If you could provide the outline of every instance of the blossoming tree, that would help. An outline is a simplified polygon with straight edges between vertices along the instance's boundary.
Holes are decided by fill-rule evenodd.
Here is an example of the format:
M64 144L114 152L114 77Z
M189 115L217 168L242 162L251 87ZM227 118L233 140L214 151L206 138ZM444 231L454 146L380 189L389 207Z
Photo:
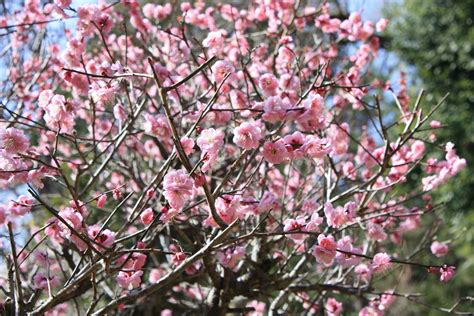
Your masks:
M466 161L456 155L454 144L437 144L435 131L444 125L429 118L441 104L425 102L422 91L416 100L410 100L404 79L393 87L372 76L370 66L379 51L378 35L388 23L363 21L357 11L344 20L330 17L330 4L322 3L312 6L302 1L257 0L235 4L208 5L204 1L145 5L130 0L73 7L70 0L58 0L41 6L40 0L27 0L20 10L12 5L0 19L3 66L0 135L0 186L17 190L19 196L0 205L0 220L6 231L1 248L4 266L1 284L3 311L11 314L52 315L70 314L191 313L218 315L241 312L248 315L322 313L339 316L344 310L365 315L382 315L397 298L423 304L417 295L398 290L397 281L402 273L414 268L427 274L426 282L448 282L456 269L450 263L447 244L436 238L437 214L443 208L429 194L466 166ZM74 28L51 28L62 20L74 21ZM438 148L439 156L427 156L427 146ZM416 230L423 236L414 242L406 235ZM456 306L432 308L456 312ZM397 118L393 117L392 101L396 104Z

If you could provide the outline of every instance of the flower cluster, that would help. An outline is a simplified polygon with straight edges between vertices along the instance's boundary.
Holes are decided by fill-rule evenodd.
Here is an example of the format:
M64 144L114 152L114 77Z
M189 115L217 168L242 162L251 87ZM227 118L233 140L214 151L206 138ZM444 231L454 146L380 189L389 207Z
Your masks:
M445 144L444 160L439 160L437 128L443 125L413 103L403 74L396 90L372 74L369 68L378 55L380 34L387 26L388 20L364 21L359 11L335 18L328 2L314 8L309 2L262 0L214 5L203 1L142 5L136 0L75 6L70 0L58 0L43 6L38 0L27 0L23 9L0 19L0 26L16 30L3 37L10 39L7 77L1 82L12 91L7 104L1 104L0 139L0 188L16 188L18 195L0 203L0 220L12 237L6 251L10 274L0 276L0 284L13 281L16 290L2 304L8 308L14 301L20 313L62 315L77 307L79 314L139 313L149 314L156 311L219 315L241 310L252 315L319 313L338 315L358 309L359 315L383 315L399 295L394 289L407 265L447 282L456 274L448 255L450 242L439 242L430 227L441 208L431 193L461 171L468 163L456 154L453 143ZM58 18L76 17L74 29L52 29ZM61 40L42 40L38 54L38 36L58 35ZM428 256L411 256L412 251L432 253ZM417 245L406 241L416 234Z

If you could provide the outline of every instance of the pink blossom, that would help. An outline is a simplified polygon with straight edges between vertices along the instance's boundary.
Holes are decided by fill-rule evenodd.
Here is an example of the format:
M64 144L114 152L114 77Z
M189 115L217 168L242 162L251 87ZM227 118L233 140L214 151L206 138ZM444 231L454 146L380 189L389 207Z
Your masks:
M11 201L8 205L8 211L13 215L18 216L22 216L30 211L33 204L33 203L34 202L24 195L22 195L18 197L17 201Z
M288 154L286 147L283 141L284 140L280 140L275 142L268 141L264 143L263 148L262 154L266 161L267 161L274 164L279 164L283 162L286 158Z
M359 311L358 315L361 316L383 316L383 311L381 311L377 308L373 306L366 306Z
M424 142L420 140L416 140L411 146L410 151L407 155L407 159L409 159L412 161L418 160L419 159L423 157L423 154L425 150L425 146Z
M168 202L172 208L180 210L184 205L187 201L192 193L194 183L193 179L182 170L171 170L166 175L163 180L163 186L164 190L163 194Z
M298 131L286 136L283 139L286 148L289 156L292 159L304 158L305 150L304 146L305 142L305 138L303 134Z
M197 139L197 144L199 148L200 148L202 152L216 152L221 149L224 144L224 134L221 130L217 130L213 128L209 128L202 131Z
M257 208L259 213L269 212L269 211L277 209L279 205L278 201L274 194L268 191L265 191L265 192L259 203Z
M445 256L448 252L449 248L446 244L436 241L432 243L430 248L432 253L437 257L441 257Z
M31 170L28 172L28 183L29 183L33 186L38 189L42 189L44 186L43 181L42 181L47 174L48 173L44 171L46 170L39 168L41 169L37 169Z
M72 0L55 0L54 2L59 8L64 10L64 9L68 8L71 4Z
M147 257L146 255L140 252L133 252L129 258L129 254L124 255L119 261L121 260L120 264L121 262L122 264L124 260L128 258L128 259L125 264L124 263L123 269L129 271L134 271L141 270L142 268L145 264Z
M188 155L192 154L194 151L194 149L195 143L193 139L185 136L182 136L180 140L181 144L183 147L185 154Z
M453 278L455 273L455 267L453 266L446 266L446 265L440 268L440 270L441 275L440 276L440 280L443 282L447 282Z
M343 307L342 303L333 298L329 298L326 302L325 306L325 310L326 310L328 316L337 316L341 315L342 311L343 311Z
M35 288L37 289L41 289L46 290L50 287L53 288L57 287L60 283L60 281L58 277L54 275L48 277L42 273L36 273L33 278Z
M124 107L120 104L116 104L113 109L113 113L115 118L120 121L123 122L127 119L127 114Z
M148 208L144 210L140 216L140 218L142 222L144 225L148 225L152 223L154 219L154 213L152 208Z
M225 223L229 224L233 221L238 217L238 209L240 205L240 201L239 197L230 195L223 195L216 200L216 209L218 214ZM213 219L211 214L209 214L209 219L214 227Z
M329 14L325 13L320 15L316 18L315 24L317 28L318 27L321 28L324 33L332 33L337 32L341 22L340 20L335 18L333 19L330 18Z
M264 101L263 106L264 114L262 115L262 119L267 122L274 123L283 120L287 114L287 110L291 108L291 106L288 102L283 100L277 96L273 96L268 98Z
M43 118L49 127L67 133L71 132L75 123L74 119L76 110L78 106L77 102L72 100L68 100L62 95L52 95L52 93L49 89L45 91L41 92L39 99L39 106L43 108L45 112Z
M326 117L324 113L324 100L322 96L313 92L306 100L304 100L302 104L305 111L296 118L298 123L301 127L303 131L307 131L310 132L323 127L326 121Z
M320 230L319 225L322 224L323 220L323 218L319 216L318 212L316 210L311 216L309 221L306 223L305 230L309 232L319 232Z
M6 129L0 128L0 149L4 149L7 154L15 154L21 152L23 152L27 150L29 146L29 141L25 136L23 131L15 128L8 128Z
M237 246L233 248L228 248L222 252L218 252L217 255L217 259L219 260L220 264L234 271L237 271L237 264L241 261L244 256L245 258L245 248L240 246Z
M385 18L383 18L379 20L376 24L376 31L378 32L382 32L386 28L388 24L388 20Z
M71 208L68 207L59 212L59 216L63 218L73 229L80 230L82 226L83 217L80 213ZM63 237L68 238L70 233ZM63 224L64 223L60 222L59 226L62 226ZM66 226L64 225L64 228L67 229Z
M331 124L329 130L328 137L330 140L333 149L332 154L339 156L346 154L349 148L349 137L348 135L350 131L348 123L343 123L339 125L339 126L335 124Z
M363 252L358 248L354 247L352 244L352 240L350 236L346 236L342 238L337 242L337 249L342 251L338 251L336 257L336 262L344 266L352 266L358 264L360 261L360 257L355 254L360 254Z
M216 83L221 83L227 74L233 73L234 69L234 68L229 62L224 60L220 60L215 63L212 68L213 78Z
M145 114L145 117L146 121L144 127L146 133L157 137L161 139L169 139L171 136L171 131L168 124L167 120L165 116L160 114L159 115L155 115Z
M184 252L180 251L176 251L171 257L172 264L176 266L181 264L187 257L187 256Z
M87 232L88 230L88 235L96 242L105 247L111 247L113 244L115 240L115 233L109 230L110 229L105 229L101 230L101 226L99 225L94 225L89 227L88 226Z
M387 237L387 235L382 227L378 224L373 222L369 222L367 226L367 230L369 238L373 240L380 241L378 242L384 241Z
M143 271L128 272L120 271L117 277L116 276L116 280L120 287L124 288L125 289L131 290L139 287L141 283L141 276L143 275Z
M242 148L247 149L254 149L259 147L259 142L262 138L262 133L260 128L253 122L244 122L234 130L234 135L233 140L235 144Z
M372 272L373 272L370 267L363 263L356 266L356 267L354 271L358 274L363 281L368 282L371 276L372 276Z
M340 227L355 217L355 210L356 206L352 203L346 203L345 207L337 206L335 209L330 202L326 203L324 208L324 212L328 226L333 227Z
M278 81L274 75L272 74L264 74L258 80L260 88L263 90L265 96L267 96L267 97L276 95L278 86L279 85Z
M330 266L332 265L337 252L336 251L337 245L335 241L333 236L329 235L327 237L321 233L318 237L318 245L313 248L313 254L318 262L323 264L326 266Z
M150 283L154 283L158 282L158 281L161 277L161 273L159 269L152 269L150 272L149 277L149 281Z
M245 306L254 308L254 311L250 312L251 313L246 313L246 316L263 316L265 315L266 305L264 302L260 302L256 300L254 300L247 303L247 305Z
M203 41L202 43L204 47L209 48L214 48L221 47L224 43L227 33L225 30L221 29L213 32L209 32L207 36Z
M291 219L287 219L283 222L284 226L283 231L291 234L289 234L285 235L289 238L295 241L295 242L305 240L308 236L305 234L300 233L294 234L290 232L297 231L301 231L305 229L306 223L304 216L300 215L295 219L289 218Z
M373 257L371 267L372 268L374 272L383 272L387 270L390 266L391 264L391 260L390 256L386 253L378 253Z
M303 149L306 155L312 158L321 158L325 155L330 153L332 149L329 139L325 138L320 138L316 136L312 135L306 137L304 146L303 144Z

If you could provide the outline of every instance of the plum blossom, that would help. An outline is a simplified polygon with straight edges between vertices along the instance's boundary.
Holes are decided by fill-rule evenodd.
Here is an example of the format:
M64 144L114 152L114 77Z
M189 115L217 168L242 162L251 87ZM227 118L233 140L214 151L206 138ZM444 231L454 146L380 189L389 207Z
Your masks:
M220 264L234 271L237 271L238 266L237 266L240 261L245 257L246 251L245 253L245 248L241 246L237 246L233 248L227 248L226 250L217 253L217 258Z
M257 207L258 213L262 213L277 209L279 205L278 201L275 195L269 191L265 191Z
M383 18L379 20L376 24L376 31L379 32L383 32L385 28L386 28L388 24L388 20L385 18Z
M204 172L208 171L213 163L217 160L218 152L224 144L224 134L222 131L211 128L202 131L200 135L197 139L197 146L202 150L201 159L203 159L204 163L201 169Z
M143 275L143 271L139 270L141 271L130 272L120 271L117 276L116 280L120 287L125 288L123 289L131 290L139 287L141 283L141 276Z
M149 277L149 281L150 283L154 283L158 282L158 281L161 277L161 273L159 269L152 269L150 272Z
M115 240L115 233L111 231L108 229L101 229L101 226L96 224L96 225L89 226L87 229L88 234L94 241L107 248L112 246ZM94 246L96 246L94 242Z
M264 93L264 95L268 97L276 95L278 86L279 86L278 80L276 78L273 74L265 74L260 77L258 81L260 87Z
M445 243L441 243L437 241L436 241L432 243L430 248L432 253L437 257L441 257L445 256L448 252L449 248Z
M182 170L171 170L166 175L163 180L163 186L164 190L163 194L171 207L178 210L182 209L192 193L194 183L193 179Z
M128 259L123 266L123 270L126 271L137 271L142 269L142 268L145 264L147 257L145 254L138 252L133 252L130 257L128 254L121 257L118 261L119 264L123 263L128 257Z
M349 221L355 218L357 206L354 202L349 202L344 205L344 207L340 206L334 208L332 204L329 202L325 204L324 211L326 218L328 226L337 228L340 227Z
M316 257L317 262L324 264L326 266L330 266L333 264L336 253L337 245L335 241L333 236L330 235L326 236L321 233L318 237L318 245L314 246L312 254Z
M273 164L279 164L285 161L286 158L288 154L285 144L283 140L279 140L275 142L268 141L264 143L263 148L262 154L266 161L267 161Z
M145 123L144 128L146 133L157 137L161 139L169 139L171 136L171 131L167 122L167 120L165 116L161 114L157 115L153 115L147 114L145 116Z
M56 276L55 275L47 276L45 274L38 272L40 273L36 273L33 277L33 280L35 288L38 289L46 290L50 287L53 288L58 287L60 283L60 279Z
M373 240L380 241L378 242L384 241L387 237L387 235L384 230L383 227L378 224L373 222L369 222L367 226L367 230L369 238Z
M261 130L254 122L244 122L234 129L234 135L233 140L235 144L242 148L247 149L254 149L259 147L259 141L263 138Z
M354 271L355 271L363 281L368 282L371 277L373 272L372 270L367 264L364 263L357 265Z
M5 153L10 155L26 151L29 146L29 140L24 134L23 130L16 129L11 127L6 129L0 127L0 149L3 149Z
M358 314L360 316L383 316L383 313L377 307L373 306L366 306L360 310Z
M304 157L305 151L304 144L305 146L305 138L303 134L298 131L286 136L283 139L286 148L289 156L292 159L296 159Z
M287 110L291 108L291 103L290 105L288 101L284 100L277 96L273 96L268 98L264 101L263 106L264 114L262 115L262 119L270 123L274 123L280 121L281 121L285 118L287 114Z
M186 155L189 155L193 153L194 151L194 147L195 143L193 139L185 136L184 136L182 137L181 137L180 141Z
M78 105L75 101L71 100L67 100L63 95L56 95L50 90L45 90L40 93L39 99L39 106L44 109L44 114L43 118L48 126L64 133L71 133L75 123L75 120L74 120Z
M309 220L306 224L305 227L305 231L312 232L319 232L320 230L319 225L321 225L323 221L323 218L319 216L318 212L316 210L311 216Z
M72 0L55 0L54 2L59 8L64 10L65 9L71 5Z
M455 273L455 267L451 266L446 266L446 265L440 268L440 270L441 275L440 276L440 280L443 282L447 282L453 278Z
M83 216L78 212L68 207L59 212L59 216L63 218L73 229L77 230L81 230L83 220ZM62 236L65 238L70 238L71 234L68 227L62 222L61 221L59 225L63 228Z
M328 316L340 316L343 310L343 306L341 302L339 302L334 298L329 298L326 302L325 306L325 310L326 310Z
M386 253L378 253L373 257L371 267L372 268L374 272L382 272L386 271L389 268L391 264L391 260L390 256Z
M439 162L432 159L428 161L427 173L436 173L435 175L429 176L422 179L423 187L423 191L429 191L435 189L465 168L467 164L466 160L458 156L454 148L454 144L448 142L446 145L446 160Z
M352 239L350 236L346 236L342 238L337 242L337 249L339 250L336 256L336 262L344 266L352 266L358 264L360 261L360 257L356 255L351 255L351 253L356 254L360 254L362 253L361 249L357 248L352 245Z
M16 201L10 201L8 205L8 210L11 215L18 216L22 216L30 211L33 204L33 201L24 195L20 195Z
M232 73L234 70L234 68L230 62L224 60L220 60L215 63L212 68L213 78L216 83L221 83L224 79L226 75Z
M227 33L225 30L221 29L220 30L209 32L206 38L202 42L204 47L209 48L216 48L220 47L224 44Z
M303 149L306 155L312 158L320 158L324 157L324 155L328 154L332 151L332 147L329 139L325 138L320 138L316 136L312 135L308 136L307 136L305 140L305 144L303 145Z
M307 236L306 234L302 233L290 233L293 231L300 231L305 229L306 223L304 216L300 215L295 219L289 218L291 219L287 219L283 222L284 226L283 231L290 234L285 235L289 238L295 241L296 242L304 240Z

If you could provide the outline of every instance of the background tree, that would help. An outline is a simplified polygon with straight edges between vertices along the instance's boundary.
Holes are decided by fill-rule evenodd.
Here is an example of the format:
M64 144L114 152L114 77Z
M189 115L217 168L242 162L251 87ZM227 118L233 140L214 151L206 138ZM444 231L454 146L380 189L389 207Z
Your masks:
M459 144L459 153L468 160L468 167L456 180L451 182L436 194L446 202L445 219L451 222L450 229L445 229L444 236L452 239L457 261L461 263L458 272L466 277L457 278L456 290L447 293L443 289L434 287L430 292L431 301L434 302L449 295L455 295L459 292L472 293L473 283L474 261L469 255L473 250L473 233L471 228L474 223L474 200L471 195L474 190L473 168L474 152L474 121L472 117L474 110L474 30L473 26L474 8L474 1L436 0L431 1L419 0L406 0L401 3L389 6L387 12L391 21L390 26L387 30L384 46L390 51L395 52L401 61L412 67L408 77L427 90L427 99L437 100L449 93L445 106L437 113L437 117L445 127L438 135L441 142L450 139Z

